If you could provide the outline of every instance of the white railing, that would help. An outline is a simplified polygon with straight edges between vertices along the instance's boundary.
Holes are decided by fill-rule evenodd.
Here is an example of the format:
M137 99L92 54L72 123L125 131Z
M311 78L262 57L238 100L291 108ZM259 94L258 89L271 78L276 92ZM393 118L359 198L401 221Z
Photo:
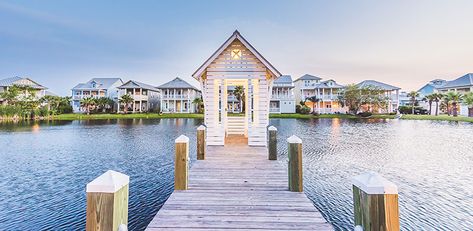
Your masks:
M104 95L74 95L73 98L73 100L80 100L84 98L96 98L107 97Z
M269 111L271 113L279 113L280 112L280 108L270 108Z
M162 95L163 99L190 99L190 96L188 95L163 95L163 97Z

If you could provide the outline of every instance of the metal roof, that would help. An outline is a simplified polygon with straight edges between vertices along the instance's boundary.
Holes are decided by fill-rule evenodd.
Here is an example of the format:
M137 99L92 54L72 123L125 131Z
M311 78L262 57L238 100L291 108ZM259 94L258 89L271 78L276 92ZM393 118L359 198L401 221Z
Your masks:
M127 89L140 88L153 91L157 91L159 90L155 87L154 86L143 83L137 81L131 80L128 81L122 85L117 88L122 89Z
M168 82L157 87L159 89L194 89L198 91L200 91L199 90L187 82L178 77L176 77L176 78Z
M308 74L306 74L297 79L294 81L305 80L321 80L322 78Z
M400 90L401 88L391 85L383 83L378 81L372 80L366 80L357 84L357 86L363 88L363 87L367 87L369 86L379 88L381 89L390 91L395 90Z
M441 89L449 88L464 87L468 87L473 86L473 73L469 73L452 81L446 81L448 82L444 85L440 87L437 88Z
M292 77L289 75L283 75L281 76L274 81L274 84L292 84Z
M14 77L3 79L0 80L0 86L3 87L10 87L14 85L27 86L31 87L35 89L47 89L47 88L28 78L20 77L16 76ZM28 80L26 81L30 83L25 84L25 83L18 82L24 80Z
M323 81L317 84L315 84L315 88L344 88L345 86L339 84L335 81L331 79L325 81Z
M85 83L80 83L73 88L71 89L74 90L85 90L104 89L108 89L118 81L121 83L123 83L124 82L120 79L122 78L92 78L92 79ZM94 88L94 84L95 82L95 86Z

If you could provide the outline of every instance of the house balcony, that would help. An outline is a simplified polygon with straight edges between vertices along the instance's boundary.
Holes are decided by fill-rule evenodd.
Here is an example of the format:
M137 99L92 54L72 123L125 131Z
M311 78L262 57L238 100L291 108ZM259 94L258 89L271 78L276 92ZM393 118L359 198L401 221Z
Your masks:
M137 94L131 96L133 97L135 101L148 101L148 95L135 95Z
M75 95L71 98L73 98L73 100L81 100L85 98L93 98L98 99L96 98L107 97L104 95Z
M165 99L190 99L190 96L188 95L163 95L162 98Z
M283 95L285 94L281 95L273 94L271 98L273 100L293 100L295 99L294 95Z

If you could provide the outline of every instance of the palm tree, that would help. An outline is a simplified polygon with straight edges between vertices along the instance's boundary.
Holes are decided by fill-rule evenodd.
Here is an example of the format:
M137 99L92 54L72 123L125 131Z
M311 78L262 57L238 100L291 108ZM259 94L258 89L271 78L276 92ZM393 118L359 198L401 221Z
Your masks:
M315 96L312 96L306 99L309 100L311 103L312 101L312 113L315 113L315 104L321 100L319 99Z
M468 92L470 93L466 93L463 97L463 104L465 104L468 108L468 115L469 117L473 117L473 92Z
M431 116L432 112L432 103L435 101L436 97L434 92L433 94L432 94L425 96L425 101L427 101L429 105L429 113Z
M90 109L92 106L96 104L95 99L91 97L85 97L87 98L83 98L80 102L81 107L85 108L87 115L90 115Z
M234 91L233 92L233 93L239 102L240 104L240 112L242 112L244 107L243 102L245 97L244 90L243 86L236 86Z
M105 112L107 108L111 108L113 106L114 102L113 100L107 97L101 97L96 100L97 101L97 105L101 110L102 108L102 112Z
M123 104L124 104L124 109L125 115L128 111L128 106L132 103L133 103L134 100L132 96L128 94L125 94L124 96L123 94L119 100L120 103Z
M459 102L460 102L462 98L462 94L458 92L454 91L450 91L447 93L448 97L448 98L452 105L452 113L455 118L458 114L458 110L457 106Z
M412 91L407 94L407 95L410 99L411 102L412 114L414 114L415 104L417 101L417 99L416 99L419 95L420 94L416 91Z
M441 93L434 93L430 95L433 95L434 99L434 100L436 103L436 110L435 115L438 116L439 104L439 103L442 99L443 98L443 94Z
M203 111L201 110L202 108L203 99L200 97L195 98L192 102L192 103L196 105L198 113L200 113Z
M457 106L460 101L462 97L463 96L459 93L455 91L449 91L448 93L444 95L444 101L446 102L447 106L448 115L453 114L453 116L457 116L458 114L458 110ZM452 113L450 113L450 109L449 105L451 104L452 106Z

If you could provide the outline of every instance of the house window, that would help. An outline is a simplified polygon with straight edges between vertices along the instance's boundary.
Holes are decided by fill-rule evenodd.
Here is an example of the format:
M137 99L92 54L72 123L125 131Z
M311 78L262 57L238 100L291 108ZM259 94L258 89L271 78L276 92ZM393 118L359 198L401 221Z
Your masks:
M237 60L241 59L242 55L242 51L239 49L233 49L231 52L231 56L233 60Z

